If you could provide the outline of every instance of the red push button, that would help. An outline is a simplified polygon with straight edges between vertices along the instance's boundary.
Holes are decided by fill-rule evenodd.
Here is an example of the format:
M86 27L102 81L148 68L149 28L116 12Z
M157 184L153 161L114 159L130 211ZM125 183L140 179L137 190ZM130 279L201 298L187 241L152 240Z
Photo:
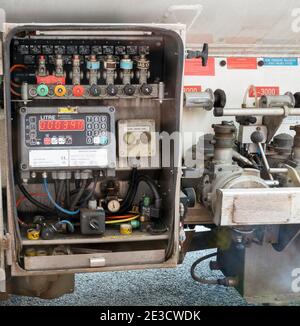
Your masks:
M79 85L77 85L73 87L72 92L74 96L79 97L83 96L84 95L84 91L85 91L83 86Z
M50 137L45 137L44 140L44 145L50 145L51 144L51 140Z

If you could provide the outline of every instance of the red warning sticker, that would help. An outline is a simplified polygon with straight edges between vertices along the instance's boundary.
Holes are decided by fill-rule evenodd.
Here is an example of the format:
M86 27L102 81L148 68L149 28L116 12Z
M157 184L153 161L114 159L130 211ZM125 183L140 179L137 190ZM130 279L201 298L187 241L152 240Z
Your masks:
M278 86L257 86L255 87L258 98L259 97L266 95L267 96L276 96L280 94L280 90ZM255 97L254 88L251 88L249 91L249 97Z
M201 92L201 86L199 85L194 85L190 86L184 86L184 91L185 93L196 92Z
M253 57L230 57L228 58L227 59L227 68L230 69L257 69L257 59Z
M198 58L188 59L185 60L185 66L184 75L189 76L215 76L215 60L213 57L209 57L206 66L202 66L202 59Z

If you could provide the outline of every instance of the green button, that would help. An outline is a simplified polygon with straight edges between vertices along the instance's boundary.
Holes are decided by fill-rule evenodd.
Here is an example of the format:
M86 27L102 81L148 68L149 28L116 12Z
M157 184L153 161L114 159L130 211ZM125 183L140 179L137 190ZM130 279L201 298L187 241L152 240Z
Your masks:
M42 96L40 97L46 96L48 95L49 89L47 85L41 84L37 87L37 92L38 96Z
M108 142L108 137L106 136L101 136L100 139L100 144L102 145L106 145Z

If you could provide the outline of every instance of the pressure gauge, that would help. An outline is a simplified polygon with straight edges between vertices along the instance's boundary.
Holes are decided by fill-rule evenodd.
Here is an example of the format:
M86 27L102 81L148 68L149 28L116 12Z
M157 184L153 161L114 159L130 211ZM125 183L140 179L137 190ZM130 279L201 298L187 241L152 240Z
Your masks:
M120 208L120 204L118 200L114 199L112 200L110 200L107 205L108 210L112 213L114 213L118 212Z

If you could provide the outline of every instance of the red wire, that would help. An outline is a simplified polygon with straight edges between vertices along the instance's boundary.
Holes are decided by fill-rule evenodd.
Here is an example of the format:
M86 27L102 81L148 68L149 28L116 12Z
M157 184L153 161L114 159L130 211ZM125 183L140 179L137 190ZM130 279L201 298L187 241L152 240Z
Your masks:
M107 216L107 219L125 219L130 218L138 214L131 214L129 215L121 215Z
M11 73L16 69L27 69L27 66L20 64L15 64L17 65L13 65L10 69L10 73ZM21 94L17 92L11 87L10 86L11 93L15 95L16 96L20 97L21 95ZM11 86L18 87L22 86L18 84L17 84L12 81L11 82Z
M28 199L24 196L20 196L22 197L19 197L16 203L16 207L18 208L22 202L26 199ZM43 197L47 196L47 194L41 193L32 193L31 196L36 197ZM26 227L30 226L24 222L18 217L18 220L20 224Z
M16 204L17 209L20 205L26 198L25 196L20 196L22 197L19 197L16 203ZM44 193L33 193L29 195L32 195L30 196L37 197L45 197L48 195Z

